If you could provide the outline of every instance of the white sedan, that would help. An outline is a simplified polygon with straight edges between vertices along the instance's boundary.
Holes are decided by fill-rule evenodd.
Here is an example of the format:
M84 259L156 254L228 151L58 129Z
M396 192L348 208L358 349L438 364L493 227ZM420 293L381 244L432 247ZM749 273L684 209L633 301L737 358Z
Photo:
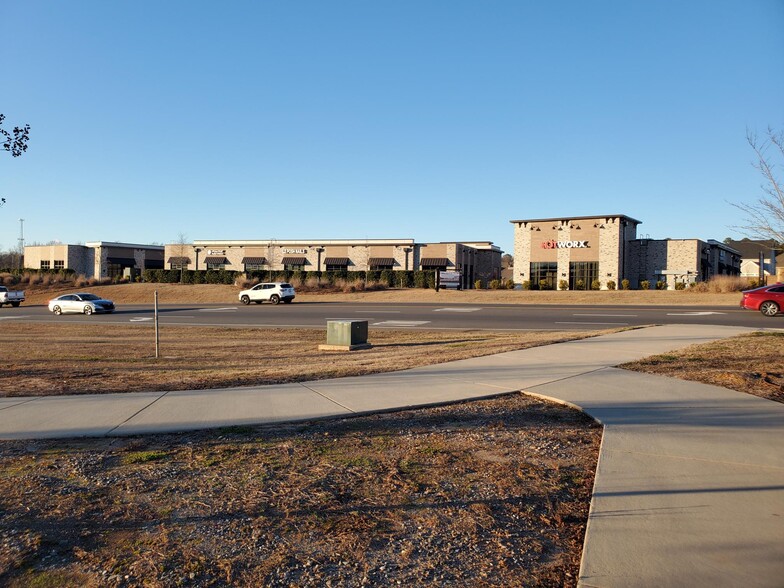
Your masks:
M112 301L103 299L93 294L88 293L65 294L49 301L48 306L49 310L57 315L65 313L82 313L88 315L95 313L110 313L115 310L115 306Z

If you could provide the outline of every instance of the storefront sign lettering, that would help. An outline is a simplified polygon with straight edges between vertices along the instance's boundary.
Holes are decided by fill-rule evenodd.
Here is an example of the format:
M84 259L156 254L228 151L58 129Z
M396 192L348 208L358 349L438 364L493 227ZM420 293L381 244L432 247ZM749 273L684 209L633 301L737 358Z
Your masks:
M305 249L294 249L284 248L282 253L289 254L307 254L309 250Z
M544 249L579 248L589 248L588 241L561 241L549 240L541 243L541 247Z

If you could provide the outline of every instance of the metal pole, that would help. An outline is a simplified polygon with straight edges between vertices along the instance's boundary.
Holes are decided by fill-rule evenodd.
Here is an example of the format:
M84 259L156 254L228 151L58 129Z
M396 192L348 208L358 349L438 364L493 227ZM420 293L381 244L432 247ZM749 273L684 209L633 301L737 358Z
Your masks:
M154 295L154 314L155 336L155 356L157 360L159 357L159 337L158 314L158 292L159 291L155 290Z

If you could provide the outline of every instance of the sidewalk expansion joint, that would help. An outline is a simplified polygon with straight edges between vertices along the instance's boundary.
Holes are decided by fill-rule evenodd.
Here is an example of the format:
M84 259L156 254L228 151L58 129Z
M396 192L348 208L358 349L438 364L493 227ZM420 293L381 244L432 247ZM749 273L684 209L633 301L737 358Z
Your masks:
M300 383L301 386L306 389L337 405L353 414L357 414L357 412L349 407L344 405L336 400L310 387L303 383Z
M9 409L27 404L35 401L43 397L33 397L35 398L30 398L26 400L22 400L13 404L10 404L1 408L0 407L0 411Z
M111 435L112 433L133 419L141 413L149 408L160 400L164 397L169 394L169 391L166 391L149 403L115 426L107 431L104 435L107 436Z

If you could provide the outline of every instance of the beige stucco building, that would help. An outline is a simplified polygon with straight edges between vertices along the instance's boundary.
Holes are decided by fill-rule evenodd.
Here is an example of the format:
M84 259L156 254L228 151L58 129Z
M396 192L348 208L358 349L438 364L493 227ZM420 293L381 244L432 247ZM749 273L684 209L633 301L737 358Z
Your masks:
M413 239L366 239L358 240L343 239L339 240L201 240L188 244L178 243L165 245L166 268L195 270L220 269L246 272L255 271L300 271L313 272L336 271L370 271L389 270L398 271L431 270L460 271L463 275L463 287L471 287L475 279L489 280L500 278L501 250L489 241L467 242L416 243Z
M84 245L55 244L49 245L26 246L24 250L24 264L26 268L34 270L70 270L89 278L96 277L101 278L127 275L130 270L139 271L146 269L163 269L164 251L163 246L98 241L89 242Z
M604 290L611 281L619 288L623 280L628 279L632 288L638 288L642 281L649 281L653 288L658 281L667 283L668 288L675 288L675 284L707 280L716 275L738 275L740 270L740 257L737 251L716 241L693 239L663 239L637 238L637 228L642 222L625 215L599 215L557 218L513 220L515 236L514 255L514 279L516 283L528 282L534 287L557 288L564 283L571 289L589 289L594 281L598 281Z

